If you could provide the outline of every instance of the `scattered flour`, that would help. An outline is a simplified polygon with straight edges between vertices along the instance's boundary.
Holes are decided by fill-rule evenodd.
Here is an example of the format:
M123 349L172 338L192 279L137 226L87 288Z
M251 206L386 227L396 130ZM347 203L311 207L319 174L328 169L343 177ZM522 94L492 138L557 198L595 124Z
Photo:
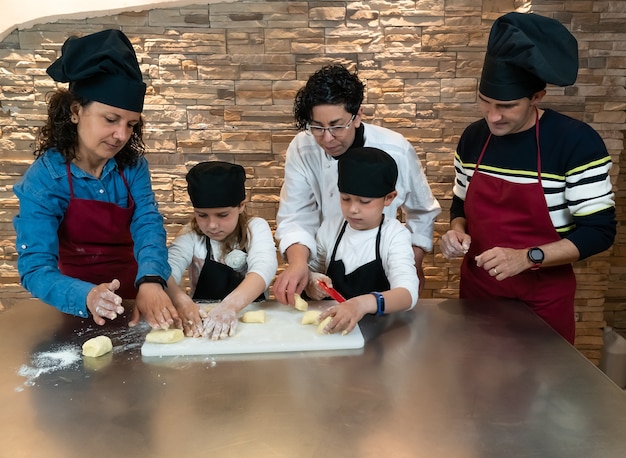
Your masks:
M31 362L32 366L22 365L18 371L18 375L27 378L23 386L33 386L38 377L42 375L69 368L78 363L81 359L81 349L74 346L65 346L53 351L41 352L35 353L32 357ZM24 388L20 387L17 391L20 391Z

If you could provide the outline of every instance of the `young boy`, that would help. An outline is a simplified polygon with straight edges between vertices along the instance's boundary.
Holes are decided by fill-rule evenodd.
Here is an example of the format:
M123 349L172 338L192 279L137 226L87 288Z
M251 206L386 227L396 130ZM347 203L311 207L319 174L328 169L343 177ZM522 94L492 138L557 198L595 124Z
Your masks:
M338 159L338 179L342 216L325 220L316 235L317 254L310 264L309 282L306 289L307 296L319 300L327 296L317 283L320 279L340 292L348 301L331 307L320 315L320 321L329 316L333 317L325 328L325 332L332 333L340 332L349 333L366 313L380 315L410 309L415 306L418 296L419 281L416 273L410 233L398 220L384 217L383 208L391 204L397 194L395 188L398 175L398 168L393 158L378 148L362 147L349 150Z

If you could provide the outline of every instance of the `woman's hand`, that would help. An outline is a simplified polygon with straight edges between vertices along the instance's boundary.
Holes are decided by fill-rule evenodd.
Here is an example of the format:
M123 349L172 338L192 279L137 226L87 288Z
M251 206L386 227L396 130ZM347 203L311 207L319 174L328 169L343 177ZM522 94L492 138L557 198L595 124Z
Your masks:
M101 326L105 324L105 318L112 320L124 313L124 308L122 305L122 298L114 293L120 286L119 280L115 279L108 283L104 283L94 286L89 292L86 299L87 308L91 312L93 319L96 324Z
M180 320L179 316L172 302L161 285L158 283L142 283L139 287L135 302L132 319L129 323L130 328L136 326L142 316L153 329L168 329L171 325Z
M322 300L329 295L320 287L319 282L320 280L324 282L327 286L332 288L332 280L327 276L323 274L316 272L310 272L309 276L309 280L308 284L305 289L307 296L314 300Z

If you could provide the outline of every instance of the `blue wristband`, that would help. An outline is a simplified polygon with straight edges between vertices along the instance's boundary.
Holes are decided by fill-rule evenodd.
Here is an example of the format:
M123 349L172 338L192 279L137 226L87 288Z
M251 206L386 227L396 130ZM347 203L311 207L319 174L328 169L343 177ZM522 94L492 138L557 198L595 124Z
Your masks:
M371 292L370 294L374 295L376 297L377 303L377 309L376 316L380 316L384 315L385 311L385 300L383 294L379 292Z

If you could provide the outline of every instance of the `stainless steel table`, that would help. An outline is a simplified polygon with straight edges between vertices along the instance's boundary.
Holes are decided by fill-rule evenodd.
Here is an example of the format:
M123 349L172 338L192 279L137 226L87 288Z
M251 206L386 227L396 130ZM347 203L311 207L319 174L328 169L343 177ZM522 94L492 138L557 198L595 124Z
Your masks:
M367 341L363 349L341 352L264 354L233 357L197 357L141 358L140 349L147 326L130 329L120 324L98 328L92 323L67 316L34 300L19 304L0 315L0 457L258 457L452 457L457 458L516 457L626 457L626 395L600 371L521 304L512 302L486 303L451 300L422 300L414 311L376 319L368 316L360 324ZM115 352L90 364L78 355L83 341L103 332L112 337Z

